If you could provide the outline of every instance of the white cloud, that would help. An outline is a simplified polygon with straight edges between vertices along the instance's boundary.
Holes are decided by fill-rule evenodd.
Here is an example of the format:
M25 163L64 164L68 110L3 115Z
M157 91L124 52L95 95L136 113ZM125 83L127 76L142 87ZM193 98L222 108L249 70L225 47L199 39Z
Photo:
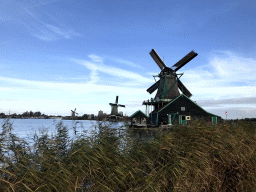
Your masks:
M0 87L0 91L3 92L9 91L7 92L12 91L10 92L15 91L19 91L17 89L6 87Z
M66 23L58 21L56 24L57 19L56 19L45 11L41 11L43 10L38 8L32 8L48 4L54 1L43 1L39 3L34 3L31 1L25 3L14 1L7 1L1 6L5 7L4 11L1 15L0 20L9 20L14 19L17 21L22 23L29 31L33 36L38 38L44 41L52 41L61 38L69 39L75 36L82 36L80 34L60 23ZM0 0L0 7L2 3ZM47 23L43 22L47 20Z
M43 0L37 1L31 0L27 0L26 3L27 5L28 3L28 7L38 7L53 3L60 1L61 0Z
M47 41L52 41L60 38L71 39L72 36L81 36L80 34L75 32L74 30L70 29L66 29L58 27L48 24L47 24L41 23L43 24L39 24L39 26L35 27L36 26L29 27L31 31L31 34L36 37L42 40ZM27 25L26 25L27 27L29 26ZM36 32L35 30L36 28Z
M103 61L102 57L95 55L89 55L88 57L94 62L98 62L102 63Z
M233 82L247 82L253 80L255 80L255 76L254 75L252 75L256 73L256 60L254 60L250 58L242 58L235 55L230 52L221 52L224 53L226 57L224 58L220 58L222 57L215 56L211 59L210 64L214 69L220 78L226 80Z
M11 78L0 77L0 84L5 86L0 88L1 92L0 103L3 110L7 110L12 106L16 106L16 109L26 110L28 105L32 110L36 107L49 112L53 111L60 114L60 110L68 111L73 108L78 108L81 113L92 113L96 114L98 110L110 111L109 102L113 102L116 95L119 95L120 103L125 104L126 108L121 110L130 115L139 109L145 110L145 107L141 105L142 101L155 96L147 93L146 89L154 82L153 78L147 78L137 73L110 66L104 64L102 58L96 55L90 55L91 61L71 59L72 61L84 66L91 71L87 83L63 83L57 82L35 81ZM218 54L212 55L207 65L185 71L184 75L181 79L185 86L190 90L193 95L192 100L196 100L199 104L208 111L225 118L225 114L221 114L223 110L230 110L233 106L232 113L229 117L236 118L236 114L242 114L240 107L244 110L253 110L256 105L251 102L255 102L256 88L255 81L256 77L251 72L255 73L255 60L248 58L243 58L229 52L218 52ZM116 81L111 82L107 85L100 84L105 78L104 74L112 77ZM8 101L8 104L1 99L16 99L19 94L19 101ZM237 82L241 78L243 83L248 83L244 85L238 85ZM136 88L139 84L141 88ZM227 74L228 70L232 72ZM250 115L254 113L247 113Z
M48 31L41 29L40 31L40 35L33 33L32 34L33 36L39 38L40 40L47 41L52 41L57 39L57 37L53 34L48 32Z
M227 89L231 88L236 90L239 94L243 90L239 90L240 88L244 90L243 94L246 94L246 92L251 92L254 86L256 86L255 82L256 78L254 74L256 73L256 60L249 58L239 57L233 53L227 51L223 52L224 51L219 51L214 54L212 54L209 60L209 64L201 67L197 67L197 68L184 71L184 75L181 77L181 81L187 86L195 88L209 88L213 89L213 88L217 89L225 87ZM225 92L216 91L217 95L218 94L224 95L228 91L222 90ZM247 86L248 90L245 90Z
M145 69L145 68L139 65L129 61L122 59L118 58L114 58L113 60L119 63L124 64L128 66L135 67L133 68Z
M72 79L89 79L86 77L80 77L82 78L76 77L78 78L69 78ZM63 79L63 78L62 77L62 79Z
M20 5L21 8L28 14L33 17L35 17L33 13L28 10L27 8Z
M217 107L225 105L229 105L232 104L233 106L236 105L247 105L256 106L256 97L243 97L239 98L233 98L223 99L207 100L200 100L196 102L199 103L201 105L209 107Z
M65 29L61 28L48 24L44 25L49 28L54 34L59 35L67 39L69 39L73 36L78 36L80 35L73 30L71 29Z
M92 81L88 82L93 84L98 82L99 80L98 73L96 69L95 70L95 66L90 66L93 67L89 69L91 69L91 73L90 76L91 80Z
M12 78L0 77L0 82L10 83L10 87L1 87L2 92L3 91L16 91L17 89L16 90L17 86L21 90L50 90L58 92L59 91L75 91L79 90L80 95L81 94L98 91L99 92L109 92L114 90L118 92L126 92L127 95L132 94L128 88L104 85L97 85L90 82L88 83L62 83L56 82L36 81L27 80ZM93 81L97 78L99 77L94 77L90 80ZM141 89L137 89L137 91L139 90L143 90Z
M21 113L27 110L38 111L48 114L53 114L70 115L70 109L77 107L80 114L88 113L92 113L96 114L99 110L103 110L105 112L110 110L108 103L113 101L116 95L119 95L119 102L126 105L130 103L129 99L135 99L142 100L148 96L144 89L134 88L128 88L103 85L98 85L92 82L88 83L61 83L55 82L35 81L11 78L0 77L0 83L7 85L6 88L0 88L1 92L0 103L2 111L7 112L10 110L14 113ZM129 108L126 107L123 111L129 114L138 109L133 107ZM12 99L17 98L18 94L18 101L4 101L4 99L8 98ZM15 96L11 93L15 91Z
M131 80L135 82L135 83L139 82L140 83L152 83L153 81L154 80L141 76L140 74L129 71L114 67L110 66L108 66L102 63L98 63L96 64L90 61L73 59L71 60L73 61L80 64L85 66L89 69L92 70L91 76L91 80L94 82L98 82L95 80L99 80L97 77L98 73L94 72L96 71L107 74L112 76L119 77L125 83L126 83L125 80ZM95 55L93 58L92 57L90 57L95 60Z
M154 76L158 74L157 72L149 72L146 74Z

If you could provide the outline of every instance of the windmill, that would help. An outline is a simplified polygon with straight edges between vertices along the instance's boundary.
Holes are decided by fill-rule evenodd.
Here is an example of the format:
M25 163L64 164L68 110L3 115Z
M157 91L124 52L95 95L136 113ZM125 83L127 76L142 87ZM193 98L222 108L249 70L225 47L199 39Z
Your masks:
M77 115L79 114L77 113L76 112L76 107L73 111L72 109L71 112L72 119L75 118L76 113Z
M155 100L167 100L171 99L172 100L179 96L180 94L178 88L182 93L188 97L191 97L192 95L190 92L179 79L183 74L177 74L176 72L198 55L198 54L193 51L189 53L179 61L170 68L166 66L166 65L162 60L154 49L152 49L150 53L151 56L157 64L161 70L161 72L157 75L161 79L157 81L157 82L147 89L147 91L151 94L157 89L158 89L155 97Z
M202 118L207 121L211 120L214 125L221 120L221 117L208 112L199 106L193 101L189 99L192 95L188 89L187 89L180 80L180 77L184 74L176 72L198 55L198 54L193 51L189 52L188 54L175 64L171 68L166 65L159 56L153 48L150 53L150 54L161 70L159 74L153 77L157 77L161 78L146 90L151 94L157 89L157 92L154 99L152 98L142 102L143 105L146 105L146 109L145 113L139 110L130 116L131 121L131 127L141 127L142 120L146 119L146 123L147 127L151 127L158 126L163 127L178 123L180 124L187 125L193 119ZM180 95L179 89L182 93Z
M110 106L111 104L111 115L118 115L118 107L120 106L121 107L125 107L125 105L118 104L118 96L116 96L116 102L114 103L109 103Z

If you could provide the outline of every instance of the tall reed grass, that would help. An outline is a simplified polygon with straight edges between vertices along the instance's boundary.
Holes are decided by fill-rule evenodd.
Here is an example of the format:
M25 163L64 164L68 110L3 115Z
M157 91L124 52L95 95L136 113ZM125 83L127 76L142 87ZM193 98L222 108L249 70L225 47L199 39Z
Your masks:
M169 131L165 132L157 130L153 139L139 140L131 136L133 132L125 129L118 135L119 130L112 129L105 123L99 122L94 126L98 129L98 133L88 137L82 135L76 140L68 139L67 128L60 122L56 127L57 133L51 141L46 133L35 138L36 151L32 152L28 144L19 140L11 133L12 125L8 119L3 123L0 141L0 161L5 165L0 170L0 191L49 191L53 192L74 191L80 192L85 191L97 192L108 191L120 192L125 191L197 191L251 191L256 191L256 143L255 124L245 122L229 123L225 122L217 125L211 125L203 121L196 121L188 126L175 126ZM5 155L5 151L9 152L9 156ZM6 141L7 135L11 140Z

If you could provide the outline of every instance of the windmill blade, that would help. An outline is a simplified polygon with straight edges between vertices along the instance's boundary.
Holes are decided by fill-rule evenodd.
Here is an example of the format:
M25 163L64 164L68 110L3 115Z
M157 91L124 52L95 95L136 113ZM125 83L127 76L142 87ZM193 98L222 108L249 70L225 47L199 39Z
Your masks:
M148 92L151 94L157 89L160 83L160 80L157 81L157 82L147 89L147 93Z
M171 67L177 67L174 71L176 72L177 71L185 65L194 58L198 55L198 54L193 51L192 51L189 53L174 65Z
M120 96L116 96L116 102L115 102L117 105L118 101L118 97Z
M114 103L109 103L109 105L118 105L116 103L112 104Z
M190 92L178 78L177 83L179 88L187 97L191 97L192 95Z
M161 70L165 67L167 67L165 64L154 49L152 49L150 53L151 56L157 64Z
M124 105L118 104L120 105L117 106L124 107L126 106Z

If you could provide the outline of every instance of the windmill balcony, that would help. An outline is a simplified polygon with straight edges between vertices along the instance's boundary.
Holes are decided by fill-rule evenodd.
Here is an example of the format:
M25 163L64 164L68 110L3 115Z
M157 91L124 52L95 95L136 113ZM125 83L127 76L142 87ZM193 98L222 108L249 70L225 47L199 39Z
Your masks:
M159 103L166 103L171 101L174 99L162 99L156 98L158 99L146 100L148 101L143 101L142 105L151 105Z

